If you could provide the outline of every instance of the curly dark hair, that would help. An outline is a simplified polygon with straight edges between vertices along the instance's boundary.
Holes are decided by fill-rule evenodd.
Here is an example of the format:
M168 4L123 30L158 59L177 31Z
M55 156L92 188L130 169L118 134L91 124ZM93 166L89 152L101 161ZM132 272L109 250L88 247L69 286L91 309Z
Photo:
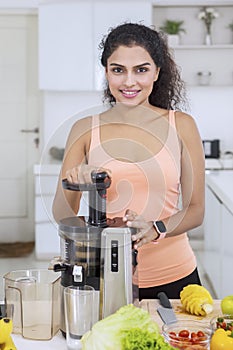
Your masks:
M174 61L171 53L168 47L166 38L163 32L158 32L152 26L151 28L139 23L124 23L114 28L110 28L110 32L102 40L99 47L102 51L101 60L101 64L106 68L108 59L117 48L122 45L130 47L135 45L143 47L150 55L157 67L160 67L160 71L158 79L154 83L153 89L149 97L150 104L165 109L177 109L178 107L186 104L185 84L181 78L179 69ZM116 101L114 97L111 93L107 81L107 85L104 91L104 101L108 101L110 105L114 105Z

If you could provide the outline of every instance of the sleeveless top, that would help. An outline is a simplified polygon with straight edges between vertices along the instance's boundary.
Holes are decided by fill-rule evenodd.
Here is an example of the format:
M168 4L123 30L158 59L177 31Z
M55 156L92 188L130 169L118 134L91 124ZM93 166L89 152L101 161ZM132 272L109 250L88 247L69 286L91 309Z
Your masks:
M100 138L99 115L92 116L92 129L91 140L88 163L94 166L110 169L112 173L112 182L110 187L107 192L107 217L111 218L124 216L126 209L131 209L144 217L146 221L162 220L164 218L174 215L179 209L180 187L180 174L181 152L175 122L175 111L169 111L169 127L167 139L161 150L152 157L143 161L132 163L118 160L111 157L102 147ZM133 282L138 284L140 288L146 288L169 283L182 278L190 274L196 268L196 260L188 240L187 234L185 233L176 236L163 239L157 244L149 243L138 249L137 281Z

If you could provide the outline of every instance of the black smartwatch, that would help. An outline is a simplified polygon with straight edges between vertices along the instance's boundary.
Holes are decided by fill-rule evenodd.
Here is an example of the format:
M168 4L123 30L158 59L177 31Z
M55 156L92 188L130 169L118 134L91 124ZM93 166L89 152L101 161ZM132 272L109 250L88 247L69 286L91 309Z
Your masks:
M164 225L163 221L153 221L153 225L155 229L159 235L156 239L151 242L156 243L158 243L158 241L164 238L165 238L167 231L165 224Z

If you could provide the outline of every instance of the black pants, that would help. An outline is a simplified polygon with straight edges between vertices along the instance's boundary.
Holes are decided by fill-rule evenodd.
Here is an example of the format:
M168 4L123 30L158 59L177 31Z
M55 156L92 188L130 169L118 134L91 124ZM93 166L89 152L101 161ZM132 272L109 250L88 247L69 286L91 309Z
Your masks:
M165 292L169 299L179 299L180 297L180 293L183 288L189 284L196 284L201 285L201 283L198 272L196 268L191 274L177 281L173 282L167 284L154 287L144 288L140 288L139 291L139 300L146 299L156 299L159 292Z

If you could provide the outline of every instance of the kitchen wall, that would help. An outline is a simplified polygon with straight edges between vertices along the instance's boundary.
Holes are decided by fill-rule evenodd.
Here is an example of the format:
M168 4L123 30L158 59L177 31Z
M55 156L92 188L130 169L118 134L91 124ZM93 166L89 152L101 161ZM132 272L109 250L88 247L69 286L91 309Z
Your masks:
M58 52L54 50L54 57L50 62L52 66L45 68L40 66L39 75L43 74L43 78L40 82L41 99L40 104L40 150L42 163L57 163L49 154L49 148L53 146L64 147L69 130L75 120L100 111L105 107L102 105L101 76L97 62L98 56L97 49L100 39L110 26L131 18L135 21L143 20L146 24L152 24L154 20L152 4L168 4L169 1L132 0L97 0L93 1L71 0L0 0L0 8L3 13L7 13L10 6L16 14L21 12L28 13L39 13L38 8L41 4L45 5L54 3L65 4L71 3L90 7L91 13L79 12L79 28L75 27L77 21L75 16L72 17L72 27L68 17L57 23L58 13L54 12L53 20L49 21L50 26L44 32L46 40L48 34L57 36L64 27L71 29L68 36L72 35L72 30L76 31L73 39L69 37L69 43L75 46L68 50L65 43L61 42L62 37L58 36L56 41ZM205 58L205 62L217 65L218 78L222 76L227 78L227 85L223 84L221 79L221 85L216 84L208 86L188 85L188 93L191 109L187 111L195 117L202 139L210 139L219 138L221 142L221 148L222 152L233 150L233 139L232 135L233 125L232 107L231 103L233 90L232 45L222 50L221 45L212 51L201 48L202 57L211 53L211 60ZM194 61L198 61L200 57L193 48L187 49L185 53L179 51L179 59L182 54L186 65L181 64L186 70L185 74L189 79L193 64L189 59L195 53ZM61 79L58 86L46 86L47 83L52 84L65 76L61 74L63 70L70 74L65 87ZM215 1L210 3L225 5L223 3L233 4L231 0ZM181 1L170 1L173 5L191 2L183 0ZM74 54L73 48L75 47L75 57L70 64L69 58ZM226 39L225 35L218 35L218 40ZM196 34L191 26L189 30L190 35ZM200 6L207 1L198 1ZM219 59L224 50L224 59ZM41 26L41 18L39 14L38 22ZM45 77L52 77L57 78L49 80ZM69 86L72 79L74 86ZM45 49L44 53L52 52ZM44 39L39 34L39 40ZM41 64L41 55L38 60ZM81 19L84 27L80 25ZM180 10L180 4L176 9ZM55 62L61 64L55 66ZM57 70L51 69L56 66ZM77 32L81 37L80 41ZM94 9L91 4L95 4ZM86 24L88 28L84 29ZM62 15L62 11L58 14Z
M221 141L220 145L222 153L229 151L233 152L233 112L231 104L233 93L233 86L216 86L202 87L198 86L189 88L189 95L191 111L198 125L202 139L212 139L219 138Z
M187 31L186 35L182 37L183 43L188 44L189 34L194 41L194 34L199 40L202 33L200 28L198 28L198 35L193 29L194 17L190 19L189 14L194 6L199 7L206 4L210 6L220 6L220 17L221 27L224 32L217 31L216 23L214 27L215 34L219 43L223 40L229 40L229 32L226 31L225 20L226 12L228 17L232 10L232 0L211 0L196 1L194 5L192 0L156 0L152 1L148 0L144 1L136 0L120 1L120 7L118 1L99 1L99 0L92 3L96 3L97 18L93 22L98 28L97 33L93 35L94 46L93 53L96 60L97 52L97 48L101 34L105 34L111 23L116 23L126 19L133 17L138 19L141 18L149 24L156 20L157 6L162 10L162 14L167 13L166 6L168 6L169 16L177 13L185 19L185 24ZM221 141L221 148L222 152L233 150L233 139L232 135L233 125L232 107L233 79L233 75L232 59L230 64L226 64L224 60L219 60L219 56L215 57L213 53L211 61L217 60L219 65L218 74L225 70L226 65L231 73L228 78L232 83L227 85L215 86L204 87L200 86L188 86L188 92L191 110L187 111L192 114L196 120L203 139L219 138ZM57 145L63 147L68 133L69 128L76 117L79 118L93 111L101 110L102 102L102 97L99 84L98 88L82 91L80 87L77 91L73 90L68 90L48 89L41 88L41 110L40 114L41 124L41 142L40 147L42 152L52 137ZM68 3L82 3L85 7L93 1L61 1L53 0L49 1L37 0L0 0L0 10L6 12L10 9L16 11L37 11L40 6L45 4ZM67 17L67 23L60 23L59 27L56 23L51 22L51 28L55 28L55 33L60 28L71 27ZM81 13L81 19L91 22L92 18L87 14ZM89 40L84 29L81 33L85 40ZM85 56L85 44L81 49L81 53ZM62 127L65 122L65 130L58 132ZM87 77L94 73L86 71ZM232 51L229 51L229 57L232 57ZM95 80L96 76L88 79ZM125 3L124 11L122 11L122 7ZM80 68L85 70L85 65ZM58 18L57 12L54 18ZM64 51L62 44L60 49ZM80 56L80 50L76 53ZM218 52L222 51L220 46ZM226 10L224 15L224 5Z
M197 123L202 139L212 139L219 138L221 141L221 150L223 154L226 151L233 151L233 139L232 135L233 125L232 96L233 90L233 86L207 87L203 87L197 86L188 88L188 94L190 109L188 112L194 117ZM59 147L64 147L66 138L69 130L74 121L84 116L89 115L102 110L102 92L44 92L43 103L43 124L44 143L45 147L55 145ZM52 161L49 157L47 161Z
M148 25L152 25L152 6L151 1L114 0L108 1L104 0L90 1L74 1L70 0L64 1L54 0L47 3L42 1L39 5L39 75L39 86L42 92L42 112L41 112L43 143L46 149L42 153L46 162L46 152L53 143L57 142L57 146L64 146L68 130L75 119L103 110L102 99L102 92L104 84L104 71L100 64L99 56L100 52L98 48L99 44L110 28L127 21L142 22ZM60 132L61 128L65 128L65 132Z
M103 110L102 97L102 93L95 91L58 92L56 91L44 91L42 104L43 108L41 111L41 127L43 138L41 144L41 150L43 163L53 163L54 161L49 155L49 148L55 146L59 148L64 148L67 136L72 125L76 120L99 111Z
M73 39L69 35L72 51L65 57L63 45L57 40L58 45L51 50L51 54L57 51L55 58L58 76L51 71L54 69L53 60L49 70L48 60L44 61L43 52L42 53L42 64L40 68L42 97L41 125L43 140L42 145L47 149L53 144L63 148L69 130L74 120L93 113L102 110L102 96L101 89L103 76L99 72L97 48L101 37L105 34L110 26L128 19L137 21L139 18L147 24L155 24L157 11L156 7L158 2L160 11L162 1L154 1L154 6L148 1L136 1L132 9L132 0L121 2L121 8L124 3L124 11L118 6L118 2L114 1L108 2L108 19L105 15L106 1L97 1L90 14L82 12L81 21L85 33L85 23L89 21L87 32L94 33L90 40L90 35L86 36L87 44L78 48L75 42L79 43L79 39L76 34ZM233 121L231 107L231 98L233 90L233 68L229 56L232 52L232 45L222 50L221 44L212 50L206 50L200 47L200 51L196 51L190 46L186 51L176 50L177 60L184 72L185 79L192 81L187 85L190 108L187 112L193 115L198 125L202 139L210 139L219 138L222 154L226 151L233 151L233 139L231 131L233 127ZM219 80L208 86L200 86L194 83L192 67L198 60L198 55L204 56L205 65L211 62L214 72L214 76ZM194 7L190 5L186 7L189 1L173 1L168 14L177 13L182 17L186 13L191 19L185 17L186 25L200 25L197 40L201 41L202 23L195 22L195 18L200 6ZM226 35L225 21L229 20L228 12L232 7L218 8L221 13L221 27L224 32L223 38L229 44L230 37ZM48 55L49 42L48 35L49 27L42 30L40 48ZM39 22L56 29L58 24L51 22L50 18L43 16L48 9L43 4ZM73 71L73 83L66 79L62 82L58 79L62 76L58 61L72 78ZM59 16L63 16L64 7L61 11L61 2L55 0L51 2L59 5L58 10L51 20L56 21ZM189 26L185 44L193 40L193 28ZM77 68L81 69L78 75L74 60L66 60L69 55L76 55L78 61ZM76 4L72 0L73 12L70 20L75 29L76 23L74 13ZM59 33L61 33L63 27L68 27L69 12L66 16L67 22L60 25ZM81 2L87 11L91 2ZM53 84L57 78L59 87L55 89ZM184 57L194 57L194 63L190 61ZM88 62L90 55L93 55L93 63ZM166 7L162 8L162 14L166 16ZM52 158L44 156L44 160L50 162ZM82 90L82 84L85 79L85 89ZM181 6L176 6L177 3L186 4ZM225 78L221 78L221 69ZM53 30L55 37L59 34ZM88 57L88 61L85 64L85 57ZM54 40L50 32L50 40ZM222 51L225 56L221 59ZM230 2L225 1L228 7ZM62 83L65 88L62 92ZM93 26L91 32L89 26ZM217 39L221 38L218 33ZM223 83L225 79L227 84ZM219 4L216 0L214 3Z

